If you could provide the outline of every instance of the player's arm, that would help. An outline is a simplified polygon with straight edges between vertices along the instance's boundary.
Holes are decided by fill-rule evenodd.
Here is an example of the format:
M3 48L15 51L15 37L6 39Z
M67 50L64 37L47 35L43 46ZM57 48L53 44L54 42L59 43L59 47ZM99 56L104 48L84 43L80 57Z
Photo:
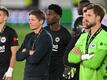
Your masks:
M11 53L12 53L10 61L10 64L8 69L3 78L5 80L12 80L12 76L13 70L16 60L16 56L17 46L12 46L11 49Z
M73 63L79 63L81 59L80 60L80 55L81 53L79 48L74 48L69 52L68 57L68 62Z
M47 56L47 54L50 48L51 49L52 48L52 44L51 39L49 36L42 36L44 37L40 37L42 38L40 39L38 44L35 48L34 53L28 53L31 55L26 59L30 61L28 62L33 64L35 63L38 63L43 59L46 54ZM32 52L31 50L30 52Z
M13 68L16 61L16 54L18 47L16 46L12 46L11 49L12 54L10 62L10 67L12 67Z
M80 49L79 48L75 48L75 46L71 51L68 56L68 61L71 63L79 63L81 61L88 60L94 57L94 54L90 54L89 56L89 54L85 54L81 53Z
M29 56L29 52L30 42L29 38L26 36L21 46L17 52L16 55L16 60L18 61L22 61L28 57Z
M102 62L103 62L103 61L107 54L106 55L107 51L107 50L100 50L95 53L93 58L91 59L90 59L83 61L83 63L82 64L87 67L89 68L96 69L100 67Z

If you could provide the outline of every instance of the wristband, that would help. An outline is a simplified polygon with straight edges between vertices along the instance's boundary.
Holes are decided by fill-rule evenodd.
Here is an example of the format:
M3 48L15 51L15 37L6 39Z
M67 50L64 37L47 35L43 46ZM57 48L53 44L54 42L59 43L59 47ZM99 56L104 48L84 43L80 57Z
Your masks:
M5 74L6 77L12 77L13 68L11 67L10 66Z
M94 57L94 54L88 55L90 54L83 54L85 55L81 55L81 60L83 60L90 59Z
M82 55L81 56L81 60L84 60L88 59L89 55L90 54L84 54Z

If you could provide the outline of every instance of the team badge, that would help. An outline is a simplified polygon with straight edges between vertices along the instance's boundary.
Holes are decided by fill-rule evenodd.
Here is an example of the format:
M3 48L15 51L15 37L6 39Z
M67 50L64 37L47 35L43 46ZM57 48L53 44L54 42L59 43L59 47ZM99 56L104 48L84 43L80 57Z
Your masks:
M57 36L55 39L56 42L59 42L60 40L59 36L58 38Z
M6 38L5 37L1 37L1 42L4 43L6 42Z
M97 46L95 44L91 44L90 47L91 48L95 48Z
M18 38L14 37L13 40L14 42L18 41Z

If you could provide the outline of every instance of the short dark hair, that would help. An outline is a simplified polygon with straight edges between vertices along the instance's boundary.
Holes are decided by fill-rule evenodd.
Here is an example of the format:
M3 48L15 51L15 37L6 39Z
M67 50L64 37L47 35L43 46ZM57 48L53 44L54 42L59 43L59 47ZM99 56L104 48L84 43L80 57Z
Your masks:
M3 11L8 17L9 15L9 13L7 8L3 6L0 6L0 11Z
M90 4L85 8L87 9L83 12L86 12L88 10L93 9L94 13L96 16L100 16L101 20L100 20L101 22L105 14L105 11L103 7L99 5L95 4Z
M52 10L61 17L62 17L62 9L59 5L55 4L52 4L47 7L49 8L47 9Z
M83 3L90 3L90 1L88 0L81 0L80 3L80 4Z
M39 10L32 10L29 14L29 15L33 15L37 17L38 20L42 20L45 21L45 16L44 12L38 9Z
M86 0L81 0L79 5L78 6L78 13L79 15L83 15L83 11L82 13L83 8L87 6L89 3L90 5L90 1Z

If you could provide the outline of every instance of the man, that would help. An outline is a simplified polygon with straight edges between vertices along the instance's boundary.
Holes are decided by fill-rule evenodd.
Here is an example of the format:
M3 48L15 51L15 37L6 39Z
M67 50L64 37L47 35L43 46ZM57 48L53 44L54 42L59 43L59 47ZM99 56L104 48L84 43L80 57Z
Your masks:
M75 45L75 44L79 38L81 34L88 31L89 30L86 26L85 28L85 25L82 24L84 24L83 19L83 15L82 17L83 13L84 12L82 12L84 8L85 10L85 7L89 5L90 3L91 5L90 1L86 0L81 0L79 6L78 7L78 11L79 17L75 20L74 24L74 28L72 30L72 34L71 32L72 38L66 49L64 58L64 62L67 66L67 68L70 68L68 72L68 69L64 71L66 72L65 76L69 76L65 78L69 78L69 80L79 80L79 68L80 64L79 63L77 64L69 63L68 60L68 54Z
M62 16L62 9L59 5L55 4L52 4L48 6L47 15L47 22L49 26L45 27L46 30L52 35L53 41L53 46L52 50L51 59L49 73L49 80L62 80L62 77L64 69L63 58L66 46L67 46L71 38L71 36L69 32L60 24L60 20Z
M104 79L105 73L106 68L104 63L107 55L107 41L106 43L107 37L106 39L107 32L104 30L102 28L101 22L105 14L104 10L98 5L93 4L89 4L83 14L83 19L85 26L89 27L90 29L90 31L81 35L75 46L69 54L68 57L68 61L71 63L79 63L80 61L80 69L79 80L106 80Z
M50 35L47 31L42 28L43 26L43 22L44 24L45 17L44 13L40 10L34 10L30 12L29 15L29 23L31 30L32 30L34 31L26 35L25 40L24 38L23 44L22 44L20 49L18 50L17 55L16 57L18 61L23 61L25 58L26 60L24 75L24 80L48 80L48 76L49 74L48 72L50 59L49 59L52 49L52 39Z
M18 44L18 40L17 36L16 31L11 28L10 27L6 25L6 22L9 16L9 12L8 12L7 8L6 8L2 6L0 6L0 80L3 80L1 79L6 80L12 80L12 75L13 69L16 59L16 53Z

